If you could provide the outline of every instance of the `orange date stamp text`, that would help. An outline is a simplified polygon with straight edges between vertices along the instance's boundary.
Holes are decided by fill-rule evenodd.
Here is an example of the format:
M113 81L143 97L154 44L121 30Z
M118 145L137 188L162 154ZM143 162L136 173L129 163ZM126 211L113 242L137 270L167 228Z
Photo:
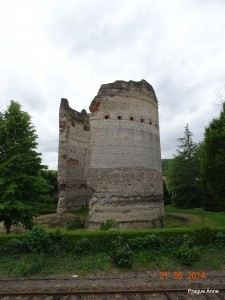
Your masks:
M197 272L193 271L187 272L170 272L166 271L168 272L160 272L160 280L168 280L170 278L177 280L203 280L207 277L206 276L205 272Z

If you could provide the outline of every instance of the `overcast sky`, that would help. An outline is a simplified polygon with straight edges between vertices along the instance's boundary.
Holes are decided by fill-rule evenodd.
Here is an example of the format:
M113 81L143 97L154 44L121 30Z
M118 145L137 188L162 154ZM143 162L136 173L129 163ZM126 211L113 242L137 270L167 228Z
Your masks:
M30 114L38 135L39 150L42 154L43 163L48 165L50 169L57 169L58 152L58 112L61 98L68 98L71 107L79 111L84 108L88 111L89 104L97 93L101 84L122 80L147 81L154 87L159 103L159 111L162 158L172 158L177 148L177 139L183 135L184 128L188 122L195 142L202 140L205 126L219 113L215 103L216 93L224 91L225 75L225 0L109 0L0 0L0 111L5 110L11 99L20 102L24 110Z

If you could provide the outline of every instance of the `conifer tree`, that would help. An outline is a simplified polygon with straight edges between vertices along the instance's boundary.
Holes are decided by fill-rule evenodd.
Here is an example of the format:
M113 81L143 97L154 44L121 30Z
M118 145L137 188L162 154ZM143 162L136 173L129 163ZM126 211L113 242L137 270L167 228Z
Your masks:
M50 187L46 181L41 175L41 171L47 167L41 164L40 153L36 153L37 143L37 136L29 114L21 110L21 105L17 102L11 101L6 111L0 112L0 221L3 221L7 233L10 233L10 229L12 225L21 223L26 228L31 228L33 216L37 213L38 207L38 202L42 201L42 195L47 193Z
M166 205L171 203L171 197L170 195L165 181L163 179L163 190L164 200L164 204Z
M219 118L213 120L205 130L204 139L202 145L201 174L203 185L203 208L207 210L214 211L225 211L225 102L223 102L222 107Z
M170 192L172 196L172 201L176 207L185 208L201 207L200 184L200 172L197 153L198 146L193 142L192 138L192 134L187 125L185 128L184 135L183 137L178 139L179 144L177 152L173 160L170 161L167 174L168 186Z

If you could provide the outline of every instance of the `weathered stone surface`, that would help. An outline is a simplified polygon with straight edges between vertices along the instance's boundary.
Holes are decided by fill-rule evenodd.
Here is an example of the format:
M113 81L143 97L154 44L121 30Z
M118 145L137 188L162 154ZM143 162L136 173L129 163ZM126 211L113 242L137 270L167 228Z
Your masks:
M139 82L129 81L130 82L121 81L117 81L113 83L102 85L97 95L92 102L90 108L92 112L89 119L91 130L91 134L85 175L89 186L95 191L89 205L89 217L87 226L89 230L99 228L100 224L108 219L113 219L118 222L120 228L147 228L158 227L161 225L158 221L164 213L160 149L158 112L157 101L153 87L143 80Z
M152 228L161 226L161 218L164 214L162 176L161 166L158 109L157 100L154 90L151 85L144 80L139 82L129 81L119 81L101 86L97 95L90 105L89 123L85 123L88 129L84 131L79 128L80 124L75 123L75 127L67 125L68 119L68 107L65 101L61 105L60 128L61 132L60 146L61 160L59 160L61 184L66 182L67 188L62 188L61 198L73 199L73 194L78 191L78 187L69 190L68 185L76 185L78 181L75 175L77 169L81 170L83 183L88 184L86 190L93 191L89 206L89 216L87 224L87 228L91 230L99 228L100 224L108 219L113 219L118 222L120 228ZM78 155L67 154L66 162L62 159L65 145L71 154L77 148L82 148L82 158ZM69 202L59 200L60 211L68 209ZM73 110L73 114L77 116L77 112ZM79 143L83 138L83 144Z
M84 175L86 159L86 153L88 148L90 136L90 131L85 129L90 127L88 117L85 113L80 113L70 108L67 99L62 99L61 102L59 116L59 142L58 165L58 175L59 197L57 213L59 217L66 212L79 210L83 206L87 206L92 195L92 189L87 186L86 180Z
M99 110L99 106L102 98L107 97L123 96L126 97L135 97L138 99L141 93L142 101L144 98L147 102L152 100L153 104L156 100L156 98L154 90L150 84L144 80L142 80L139 82L130 81L128 82L124 81L120 81L118 80L113 83L105 84L101 85L98 94L93 100L90 106L90 110L91 112L95 112Z

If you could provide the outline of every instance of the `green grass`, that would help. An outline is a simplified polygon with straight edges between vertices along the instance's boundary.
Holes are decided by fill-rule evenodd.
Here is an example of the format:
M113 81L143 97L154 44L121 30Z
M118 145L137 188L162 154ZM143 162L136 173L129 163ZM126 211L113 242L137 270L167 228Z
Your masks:
M77 212L74 213L74 217L68 222L65 225L65 226L68 230L72 230L83 229L85 228L85 222L87 221L88 217L88 208L83 208Z
M212 227L225 227L225 212L209 212L205 211L201 208L189 209L179 209L170 204L171 205L165 205L165 210L166 214L164 220L164 228L189 227L207 226ZM75 231L80 231L84 230L85 226L85 222L87 221L88 215L88 208L84 208L80 210L80 211L65 215L64 226L69 230ZM48 227L53 227L58 226L57 221L56 215L44 215L36 219L38 223L44 224Z
M100 272L102 273L132 271L132 272L159 271L189 271L192 269L206 272L210 270L222 270L225 266L225 251L222 249L208 248L203 251L199 260L195 262L193 266L187 267L183 265L171 254L163 253L156 251L142 250L134 254L133 259L133 266L129 269L116 268L112 263L109 254L105 253L87 254L89 255L78 256L74 254L65 254L57 256L49 256L41 254L29 254L9 256L7 255L2 255L0 262L0 278L13 277L25 277L55 275L75 275L82 276Z
M57 255L39 254L30 253L9 255L1 255L0 266L0 278L11 277L15 277L57 275L77 275L81 276L101 272L109 273L128 270L127 269L116 268L113 264L109 253L102 252L83 254L67 253L60 251L61 253ZM133 253L133 266L129 271L135 272L156 271L190 271L191 267L194 270L201 270L206 272L210 270L222 270L225 266L225 250L214 245L209 245L205 246L201 246L201 255L199 260L194 262L194 266L184 267L173 252L158 249L152 250L141 250ZM168 205L164 207L166 212L165 225L168 228L202 226L220 227L225 227L225 212L207 212L200 208L194 209L178 209L171 205ZM84 223L88 214L88 209L83 209L75 215ZM86 232L84 237L92 236L95 233ZM183 229L171 229L171 233L176 230L193 230L188 228ZM73 233L68 233L75 235L79 233L79 230ZM165 230L159 229L160 232Z
M158 270L163 271L171 271L186 270L190 271L192 269L206 271L219 270L223 270L225 263L225 251L221 249L211 249L209 248L202 252L200 259L190 266L185 266L180 263L174 256L170 254L152 253L152 254L147 251L142 251L136 255L134 262L133 269L135 271L154 271Z
M166 213L165 217L164 218L164 228L168 228L185 227L190 227L194 226L195 227L204 225L202 223L202 218L201 218L197 216L184 214L176 213Z
M114 269L114 267L111 262L109 255L105 253L101 253L91 254L84 256L73 255L71 254L55 256L50 256L42 254L34 254L31 253L27 254L15 255L10 257L7 255L1 256L0 267L0 278L9 277L22 277L40 275L46 276L47 275L79 275L79 276L97 272L107 272Z
M205 225L203 226L221 227L225 227L225 212L211 212L205 211L201 208L187 209L182 209L176 208L172 205L171 204L165 206L165 212L171 214L171 213L176 214L183 214L197 216L200 224Z
M89 209L87 208L82 208L78 213L77 211L77 215L80 219L80 220L85 222L88 218Z

